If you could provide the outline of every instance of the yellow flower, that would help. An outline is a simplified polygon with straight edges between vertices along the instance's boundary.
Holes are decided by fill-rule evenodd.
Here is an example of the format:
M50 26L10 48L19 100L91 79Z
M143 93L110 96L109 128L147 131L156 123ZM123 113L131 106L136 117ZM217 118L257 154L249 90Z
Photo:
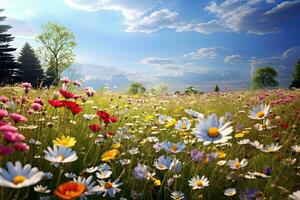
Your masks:
M148 140L144 139L138 143L142 144L140 145L144 145L147 141Z
M66 136L63 135L59 138L57 138L51 142L57 146L72 147L76 144L76 141L74 137Z
M235 138L240 138L244 137L244 133L242 132L239 133L234 135Z
M173 120L171 121L164 126L167 128L168 128L176 124L176 120L175 119L171 119Z
M150 115L145 117L145 121L148 121L152 119L153 117L153 115Z
M244 130L241 132L245 135L249 134L249 131L248 130Z
M223 158L226 157L227 154L223 151L219 151L218 153L217 151L219 158Z
M102 161L107 162L111 162L109 161L114 160L119 153L119 151L115 149L111 149L113 150L109 150L103 153L101 157L102 159Z
M153 182L154 186L160 186L161 185L161 181L158 179L152 176L150 178Z
M112 145L112 149L119 149L121 145L120 143L116 143Z

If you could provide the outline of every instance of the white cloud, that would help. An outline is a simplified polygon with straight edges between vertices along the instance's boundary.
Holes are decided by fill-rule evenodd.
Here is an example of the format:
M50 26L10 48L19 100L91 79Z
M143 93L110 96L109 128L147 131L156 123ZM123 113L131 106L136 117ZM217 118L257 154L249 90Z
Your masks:
M243 58L243 57L238 54L233 54L235 55L232 55L225 57L224 62L225 63L231 64L239 62L242 62Z
M141 59L140 62L141 64L148 65L168 65L173 64L178 62L175 59L171 58L164 58L150 57L146 57L148 58Z
M224 48L220 47L214 47L210 48L201 48L194 52L191 52L183 55L183 57L189 57L193 59L193 60L210 59L215 58L218 54L221 51L225 50Z
M281 59L284 60L291 56L292 55L299 56L300 54L300 46L296 46L298 47L292 47L283 52Z
M276 7L275 7L270 10L265 13L267 14L273 14L281 12L289 11L289 9L293 8L295 6L299 8L300 8L300 0L296 0L292 1L285 1L281 3L276 5Z
M5 20L5 24L6 23L12 26L12 28L8 30L13 36L17 38L21 38L34 39L34 38L37 33L37 32L34 27L33 27L28 23L27 22L16 19L10 17Z
M168 9L160 9L162 10L155 11L150 14L150 15L142 17L142 18L131 24L130 24L126 30L128 32L140 32L151 33L170 26L178 19L179 15L177 12L172 12Z

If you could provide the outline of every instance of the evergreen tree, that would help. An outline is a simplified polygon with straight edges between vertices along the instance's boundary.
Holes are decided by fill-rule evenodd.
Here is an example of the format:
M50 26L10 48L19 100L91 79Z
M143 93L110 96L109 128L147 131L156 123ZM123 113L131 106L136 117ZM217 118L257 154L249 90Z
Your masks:
M46 74L46 78L44 82L45 85L49 86L53 85L57 85L56 73L54 69L55 68L51 68L51 67L47 69Z
M295 66L295 68L294 72L292 76L292 81L289 87L291 88L289 89L296 88L300 88L300 59L299 59Z
M217 84L214 89L215 92L219 92L219 88Z
M279 85L276 79L277 73L273 68L269 67L264 67L266 68L257 68L253 77L252 82L252 88L255 89L262 89L267 88L276 87Z
M22 81L31 83L33 87L36 87L40 85L41 81L43 81L44 77L44 72L41 66L40 62L35 54L35 53L31 46L27 43L25 43L25 44L21 50L20 54L18 58L18 61L20 64L22 72Z
M4 25L0 24L0 84L10 84L15 82L19 80L19 75L18 66L14 59L14 57L11 53L16 50L15 48L11 48L9 44L9 42L13 41L14 37L12 37L12 35L6 32L12 27L9 25ZM0 16L0 22L5 20L6 17L2 16ZM4 11L0 8L0 12Z

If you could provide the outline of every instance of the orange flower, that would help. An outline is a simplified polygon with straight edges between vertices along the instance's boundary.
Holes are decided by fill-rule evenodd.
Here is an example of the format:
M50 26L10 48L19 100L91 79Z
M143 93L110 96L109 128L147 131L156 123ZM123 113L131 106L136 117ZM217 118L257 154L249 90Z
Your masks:
M71 181L69 182L67 182L60 185L58 187L54 192L55 195L62 199L67 200L73 200L81 196L81 194L85 192L86 190L86 186L82 184Z

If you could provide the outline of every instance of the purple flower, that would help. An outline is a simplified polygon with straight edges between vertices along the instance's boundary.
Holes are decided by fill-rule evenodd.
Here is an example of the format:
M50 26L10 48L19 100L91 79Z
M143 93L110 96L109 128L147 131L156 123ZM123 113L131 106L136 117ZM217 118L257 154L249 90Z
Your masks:
M191 149L190 155L193 161L196 162L201 162L204 157L204 153L200 151L196 150L198 149L193 149L192 151Z
M148 173L149 173L146 165L143 165L139 163L134 169L133 174L133 176L137 179L146 179L148 177Z
M268 176L271 176L272 170L272 168L268 166L267 165L264 169L264 174Z
M252 188L247 190L243 193L241 193L240 198L242 200L260 200L261 198L261 192L254 188Z

